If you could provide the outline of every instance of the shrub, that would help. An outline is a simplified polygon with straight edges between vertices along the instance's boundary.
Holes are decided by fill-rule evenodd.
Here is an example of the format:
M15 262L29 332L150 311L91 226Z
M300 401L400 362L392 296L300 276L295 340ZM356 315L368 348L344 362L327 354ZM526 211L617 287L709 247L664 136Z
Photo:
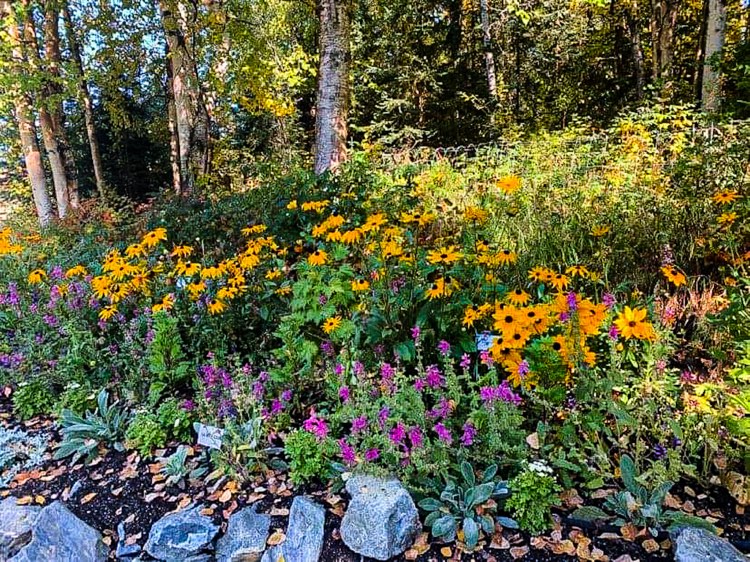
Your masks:
M135 449L144 457L149 457L155 448L160 448L165 446L169 437L168 432L169 428L162 425L158 416L150 412L139 412L132 420L129 425L125 434L127 446Z
M290 479L296 484L303 484L315 480L327 480L332 474L331 460L333 452L332 444L327 440L319 441L315 435L304 430L295 430L286 437L284 449L290 460Z
M521 529L528 531L534 535L540 534L552 527L551 508L560 504L559 494L562 490L556 481L551 469L544 463L535 461L510 481L509 485L511 492L510 498L506 501L506 507L518 523Z
M36 379L26 383L22 383L17 387L12 396L13 407L15 414L19 416L22 420L26 420L37 415L51 413L54 407L55 401L54 395L46 382L40 379Z

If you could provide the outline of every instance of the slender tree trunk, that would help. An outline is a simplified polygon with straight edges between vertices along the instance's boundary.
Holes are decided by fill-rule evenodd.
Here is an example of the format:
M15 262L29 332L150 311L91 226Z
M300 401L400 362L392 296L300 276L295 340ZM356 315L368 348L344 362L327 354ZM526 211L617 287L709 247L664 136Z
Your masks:
M490 24L488 0L480 0L480 12L483 41L485 63L487 80L490 97L495 101L497 97L497 88L496 73L494 57L492 50L492 42Z
M177 135L179 140L179 155L181 186L180 193L191 193L199 177L208 173L210 149L209 136L210 121L203 91L201 86L194 54L192 47L187 40L187 24L183 25L177 20L181 17L180 10L185 14L189 11L178 2L172 3L167 0L159 0L162 21L169 50L169 59L167 63L171 65Z
M166 100L168 115L168 127L170 135L170 161L172 172L172 183L175 194L180 195L182 188L180 169L180 147L177 126L177 118L174 98L172 66L170 57L168 44L166 44L166 57L167 61L166 68Z
M50 81L46 80L40 90L39 95L42 99L38 100L39 112L39 122L44 146L51 171L57 206L57 213L60 218L65 218L69 209L67 177L65 165L54 129L54 123L50 112L47 106L47 102L51 94L48 87ZM44 72L40 55L30 0L20 0L24 13L24 44L26 48L26 56L31 65L33 71L40 75Z
M634 76L636 99L641 100L643 96L644 82L644 61L639 23L639 16L637 0L633 0L626 12L626 22L632 46L632 60Z
M65 24L67 37L73 63L78 74L78 92L80 101L83 107L85 123L97 190L101 198L105 198L105 186L104 171L99 142L97 138L92 102L89 90L79 44L77 39L74 22L69 9L68 0L63 0L62 7L62 13Z
M62 74L61 76L62 59L60 51L59 21L60 13L57 0L44 0L44 47L49 97L46 101L49 108L55 134L63 163L65 167L67 198L69 206L74 209L79 206L78 177L76 165L72 152L65 125L65 117L63 103L63 89L61 84Z
M659 0L651 0L651 7L650 30L651 35L652 65L652 79L656 80L661 77L661 69L659 40L661 20L660 15L660 4Z
M320 62L317 93L315 160L315 173L320 174L328 170L335 170L346 159L347 123L349 101L350 31L350 0L320 0Z
M40 225L43 229L50 224L54 217L53 206L48 194L42 157L39 147L31 100L26 92L20 91L15 93L15 115L19 131L21 146L23 151L26 169L32 189L32 195ZM18 23L10 16L12 12L10 0L0 0L0 19L7 19L7 32L11 43L13 66L17 75L21 76L23 72L22 63L25 60Z
M718 110L721 102L720 59L724 45L726 21L726 5L724 0L709 0L705 47L705 59L703 68L701 101L704 111L713 112Z

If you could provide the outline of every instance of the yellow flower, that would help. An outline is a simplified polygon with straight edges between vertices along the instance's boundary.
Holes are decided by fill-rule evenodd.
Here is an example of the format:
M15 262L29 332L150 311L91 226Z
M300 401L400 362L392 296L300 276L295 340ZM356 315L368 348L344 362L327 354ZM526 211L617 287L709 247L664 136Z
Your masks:
M84 276L88 273L85 267L81 265L77 265L67 270L65 274L66 278L70 278L78 276Z
M207 304L207 308L210 314L213 315L219 314L226 310L227 306L224 302L218 299L210 299Z
M267 229L266 225L262 224L255 225L241 229L242 234L248 236L254 234L259 234L265 232Z
M322 326L323 331L327 334L330 334L339 328L342 322L341 318L338 316L334 316L336 317L331 317L325 320Z
M282 272L279 268L275 268L271 270L270 270L266 273L265 278L269 280L276 280L282 277Z
M457 251L456 246L450 246L448 247L442 247L432 251L428 252L427 259L429 263L434 265L442 263L451 264L459 260L463 255Z
M512 264L517 261L517 254L507 249L504 249L497 253L496 256L497 261L502 265Z
M521 184L521 179L516 176L506 176L498 180L496 185L500 190L509 195L515 192L520 188Z
M722 204L728 204L733 202L739 198L739 194L735 191L731 190L725 190L718 193L713 196L712 199L715 203Z
M224 272L222 268L218 266L209 266L211 267L206 267L201 270L200 274L202 279L216 279L222 276Z
M561 291L567 289L569 282L569 277L563 274L557 273L551 278L550 283L556 290Z
M431 300L438 298L447 297L451 296L455 288L459 287L458 283L454 280L448 279L441 277L436 279L426 291L427 297Z
M117 308L114 304L109 306L105 306L99 313L99 319L103 321L107 321L113 317L117 314Z
M530 279L536 282L550 282L555 275L555 272L550 269L545 267L538 266L533 268L529 271L528 275Z
M27 279L29 284L38 284L42 282L47 276L46 272L41 269L35 269L29 273Z
M324 265L327 261L327 253L322 250L317 250L309 256L307 260L310 265L317 266Z
M620 335L626 339L637 338L635 339L650 340L655 339L656 335L652 324L646 321L647 313L646 309L632 309L627 305L614 322Z
M604 236L609 233L611 229L609 226L601 225L596 225L592 228L592 232L591 232L594 237L600 237Z
M507 298L510 303L517 306L522 306L527 304L531 300L531 296L526 292L520 289L516 289L508 294Z
M175 272L181 276L190 277L198 273L201 269L201 264L194 262L184 262L180 259L175 266Z
M167 238L167 233L166 229L161 227L147 233L142 239L141 243L148 248L151 248L155 246L161 241L165 241Z
M574 277L577 276L585 278L589 276L590 272L585 266L581 265L575 265L567 268L566 273Z
M185 258L190 256L194 250L194 248L190 246L184 245L179 246L175 246L173 250L170 255L173 257Z
M152 312L156 313L162 311L168 311L172 309L174 305L174 297L172 294L168 294L163 297L161 302L156 304L152 306Z
M353 244L359 241L362 237L364 233L362 229L358 228L342 233L340 239L341 242L348 245Z
M324 200L322 201L315 201L307 202L303 203L301 207L303 211L309 211L313 210L320 213L330 204L330 200Z
M351 282L351 286L352 290L356 292L369 290L370 284L366 279L356 279Z
M289 286L283 286L277 289L276 289L275 293L281 296L284 296L289 294L292 292L292 288Z
M677 287L686 284L686 278L684 274L671 265L668 265L661 268L661 270L666 279Z
M93 277L91 284L95 296L100 299L105 297L110 294L110 289L112 285L112 280L107 276L101 276Z
M126 248L125 253L126 257L131 259L137 257L146 255L146 251L145 247L141 244L135 243L137 244L132 244Z
M297 200L292 200L287 204L286 208L289 210L295 210L299 207L298 206Z
M469 221L475 222L481 224L485 222L490 214L485 210L477 207L470 206L465 209L464 214L465 219Z
M204 281L200 281L198 282L194 282L187 285L188 292L190 293L190 297L193 301L197 300L200 296L206 289L206 285Z
M736 212L726 212L728 213L723 213L719 216L718 221L721 224L731 224L736 220L738 216Z
M361 230L365 232L377 231L384 225L388 222L384 214L378 213L369 217L368 217L364 225L362 225Z

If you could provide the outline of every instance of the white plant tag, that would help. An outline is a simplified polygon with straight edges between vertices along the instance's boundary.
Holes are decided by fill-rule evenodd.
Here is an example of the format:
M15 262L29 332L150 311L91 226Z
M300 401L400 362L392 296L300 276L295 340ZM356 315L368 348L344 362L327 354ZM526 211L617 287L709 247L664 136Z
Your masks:
M482 332L476 334L476 343L477 351L481 352L484 351L488 351L492 346L494 342L499 336L493 334L489 332Z
M220 449L222 445L222 440L225 430L217 427L198 423L198 437L197 444L214 449Z

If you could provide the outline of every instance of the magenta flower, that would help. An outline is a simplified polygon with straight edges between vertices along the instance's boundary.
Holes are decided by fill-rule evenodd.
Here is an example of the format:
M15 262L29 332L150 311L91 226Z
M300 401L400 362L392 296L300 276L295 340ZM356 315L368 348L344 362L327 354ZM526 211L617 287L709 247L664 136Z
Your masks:
M521 379L522 379L528 375L530 371L530 367L528 361L524 360L519 363L517 371Z
M468 447L472 445L477 434L477 430L476 429L471 422L466 422L463 427L463 434L460 440L463 447Z
M390 414L390 409L386 406L384 406L379 412L378 417L379 423L381 427L381 429L384 428Z
M610 293L605 293L602 297L602 302L609 310L613 309L617 301L614 295Z
M428 386L432 388L437 388L443 385L444 379L437 366L435 365L431 365L427 367L426 372L425 380Z
M274 399L272 402L271 407L269 414L271 416L272 416L279 414L282 410L283 412L283 406L282 402L278 399Z
M356 454L354 448L344 439L340 439L338 442L340 449L340 454L344 463L350 466L356 463Z
M308 419L304 421L303 426L304 430L314 434L319 441L321 441L327 437L328 433L328 427L324 419L317 417L314 411L313 411Z
M459 364L462 369L468 369L471 365L471 358L468 353L464 353L461 358L460 364Z
M426 386L426 382L423 378L419 378L414 381L414 387L418 392L422 392Z
M421 330L419 326L415 325L416 326L412 327L411 332L412 339L416 341L419 340L421 334Z
M363 376L365 373L365 369L363 364L359 361L354 361L353 366L353 370L355 375L359 377Z
M423 438L422 432L420 428L416 426L408 430L408 436L413 448L420 448L423 444L424 439Z
M481 362L489 368L493 366L494 364L494 360L492 357L491 353L489 351L485 350L480 353L480 358Z
M285 389L281 394L281 400L285 402L287 402L291 401L292 397L292 390L290 389Z
M612 324L610 328L608 334L611 340L617 340L619 336L619 330L615 324Z
M438 351L439 351L441 355L445 356L449 355L451 350L451 346L449 342L445 340L441 340L438 344Z
M368 462L372 462L378 459L380 455L379 450L376 448L370 448L372 449L368 449L365 453L365 460Z
M337 377L342 375L344 371L344 367L341 363L337 363L334 368L334 373Z
M570 311L576 311L577 309L577 296L575 292L572 291L568 293L566 298L568 307Z
M357 433L361 432L367 427L368 423L366 416L362 415L352 420L352 432Z
M338 394L340 399L345 403L349 401L350 399L350 389L346 386L342 386L339 390Z
M449 429L441 422L435 424L434 429L437 434L439 439L445 443L449 445L452 443L452 436Z
M406 437L406 429L402 422L398 422L391 430L389 434L389 439L396 445L401 445Z

